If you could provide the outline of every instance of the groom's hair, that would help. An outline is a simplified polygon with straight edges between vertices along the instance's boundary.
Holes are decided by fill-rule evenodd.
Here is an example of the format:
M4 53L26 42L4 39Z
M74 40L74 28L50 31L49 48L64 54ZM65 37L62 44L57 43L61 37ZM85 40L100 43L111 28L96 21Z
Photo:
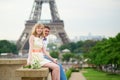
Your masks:
M50 30L50 27L46 25L43 27L46 28Z

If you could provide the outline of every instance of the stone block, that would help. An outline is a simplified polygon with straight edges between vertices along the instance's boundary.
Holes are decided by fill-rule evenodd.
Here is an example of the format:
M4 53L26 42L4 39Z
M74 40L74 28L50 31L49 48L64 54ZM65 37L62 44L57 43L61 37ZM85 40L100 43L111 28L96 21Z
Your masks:
M0 62L0 80L20 80L20 78L15 76L15 73L16 69L17 69L24 65L25 63L26 65L26 59L22 58L16 58L8 59L6 58L2 59L1 57Z
M34 69L22 68L22 67L16 70L16 77L20 77L21 79L22 80L47 80L49 72L49 69L47 68Z

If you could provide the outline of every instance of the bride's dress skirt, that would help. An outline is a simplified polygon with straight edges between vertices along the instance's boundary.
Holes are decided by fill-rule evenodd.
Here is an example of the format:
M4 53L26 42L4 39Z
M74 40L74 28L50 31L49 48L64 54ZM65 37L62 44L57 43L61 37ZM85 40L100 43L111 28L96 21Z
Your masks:
M34 64L36 60L38 62L40 62L38 63L42 66L46 64L47 63L51 62L51 61L44 58L44 54L39 52L35 52L31 54L31 61L29 61L30 59L29 60L30 56L28 57L27 61L31 63L32 64Z

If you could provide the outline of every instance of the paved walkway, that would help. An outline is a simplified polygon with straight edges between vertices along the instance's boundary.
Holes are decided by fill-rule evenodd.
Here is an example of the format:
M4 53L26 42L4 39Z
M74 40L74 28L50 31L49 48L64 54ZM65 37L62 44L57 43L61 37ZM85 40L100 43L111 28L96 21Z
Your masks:
M72 72L71 76L69 80L86 80L82 73L80 72Z

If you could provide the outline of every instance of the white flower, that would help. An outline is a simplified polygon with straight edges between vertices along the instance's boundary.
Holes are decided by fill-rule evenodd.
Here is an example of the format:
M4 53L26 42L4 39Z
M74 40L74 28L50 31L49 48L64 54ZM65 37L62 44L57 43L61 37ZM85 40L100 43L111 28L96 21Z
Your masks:
M40 61L42 61L42 59L40 59L37 55L33 55L32 63L31 64L31 68L33 69L37 69L41 68Z
M37 69L41 68L41 66L39 60L35 59L34 59L32 64L31 65L32 70L33 69Z

